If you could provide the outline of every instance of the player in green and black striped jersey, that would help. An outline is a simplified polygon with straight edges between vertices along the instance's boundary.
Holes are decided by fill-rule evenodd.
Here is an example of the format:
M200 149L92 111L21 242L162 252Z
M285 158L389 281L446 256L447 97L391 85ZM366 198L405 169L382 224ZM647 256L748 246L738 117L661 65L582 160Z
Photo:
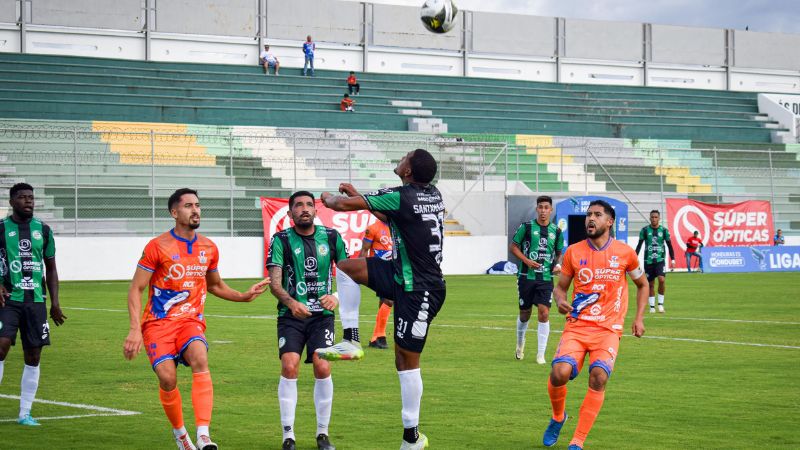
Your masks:
M289 200L289 215L294 223L294 227L278 232L272 237L266 263L271 279L271 292L278 298L278 343L281 362L281 376L278 388L278 393L283 433L283 448L295 448L294 420L297 397L297 381L301 354L306 346L306 363L313 363L313 369L316 380L314 400L317 413L317 443L319 449L332 449L328 436L328 425L330 420L333 389L329 362L319 357L315 351L334 344L334 311L339 301L331 292L334 263L348 259L344 241L337 231L314 223L316 216L314 195L304 190L293 193Z
M549 310L552 302L553 282L553 275L560 273L560 262L564 244L562 232L550 219L553 209L551 196L539 196L536 201L536 219L521 224L514 236L509 248L510 252L520 260L518 279L519 305L520 312L517 322L517 342L515 356L518 360L524 358L525 336L533 305L537 305L538 323L537 334L538 338L537 355L537 363L542 364L546 363L544 355L549 335Z
M637 255L644 245L644 266L649 284L649 304L651 313L655 312L655 279L657 278L659 282L658 291L658 313L664 313L665 279L665 245L669 252L671 263L671 267L675 267L674 253L669 232L666 227L660 226L660 213L657 209L650 212L650 225L643 228L640 232L636 250Z
M22 375L19 418L18 423L22 425L40 425L30 414L31 406L38 388L40 370L39 365L42 347L50 344L49 337L50 332L45 301L45 282L49 291L51 303L50 315L56 325L62 325L66 319L59 306L58 278L55 259L55 245L52 231L49 226L33 216L35 202L33 186L20 182L10 189L10 205L13 212L0 223L0 274L2 281L0 288L0 383L3 377L4 361L11 345L15 345L17 330L21 336L25 364Z

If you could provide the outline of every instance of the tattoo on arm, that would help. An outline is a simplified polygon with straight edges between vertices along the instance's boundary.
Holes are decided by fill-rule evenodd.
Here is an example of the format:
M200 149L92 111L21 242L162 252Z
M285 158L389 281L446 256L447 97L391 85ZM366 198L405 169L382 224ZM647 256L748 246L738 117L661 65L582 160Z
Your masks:
M279 301L283 305L287 306L294 300L282 286L282 268L277 266L269 266L268 272L271 279L270 286L270 291Z

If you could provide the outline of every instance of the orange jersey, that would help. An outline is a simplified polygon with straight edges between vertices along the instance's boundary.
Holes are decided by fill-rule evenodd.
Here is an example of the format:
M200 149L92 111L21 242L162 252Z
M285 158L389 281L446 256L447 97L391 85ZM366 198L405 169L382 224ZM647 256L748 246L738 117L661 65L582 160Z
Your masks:
M393 243L391 233L388 225L381 221L377 220L367 228L364 236L364 240L372 243L372 255L385 259L390 260L393 248Z
M159 320L174 320L193 319L204 323L203 311L207 292L206 274L217 270L218 260L218 250L213 241L197 233L193 241L188 241L174 234L174 229L151 240L146 246L137 267L152 273L147 301L142 324L143 328L148 322Z
M345 98L341 100L340 105L341 111L346 111L347 109L348 108L353 106L355 102L351 99L349 98Z
M586 322L611 330L621 335L623 331L624 321L628 306L628 284L626 278L626 273L635 279L640 277L643 273L636 254L633 249L624 243L611 238L603 248L597 249L587 240L568 246L564 256L562 266L562 274L573 278L573 298L572 303L573 311L568 314L567 328Z

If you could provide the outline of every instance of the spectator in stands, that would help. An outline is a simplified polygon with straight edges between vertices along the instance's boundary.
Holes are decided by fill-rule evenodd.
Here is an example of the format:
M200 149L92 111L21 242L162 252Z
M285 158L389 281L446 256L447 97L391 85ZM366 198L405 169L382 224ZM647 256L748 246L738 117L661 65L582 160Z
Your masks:
M702 257L699 251L704 245L702 241L699 237L699 232L694 230L693 236L689 238L686 244L687 248L686 251L686 260L687 272L691 272L691 257L693 256L698 259L698 268L699 272L703 273L703 268Z
M785 239L783 235L782 234L782 230L778 229L775 236L774 237L774 245L777 246L781 245L785 245Z
M355 90L355 95L359 95L360 89L360 85L357 81L357 79L353 71L350 71L349 76L347 79L349 94L352 95Z
M343 99L341 100L340 105L341 111L346 112L354 112L354 109L355 101L350 98L349 94L345 93Z
M280 64L278 59L273 53L269 51L270 47L269 45L264 45L264 50L260 53L259 62L263 67L265 75L269 75L269 67L273 68L276 76L279 75L279 70Z
M303 75L306 76L308 67L310 66L311 72L311 76L314 77L314 62L315 44L312 40L312 36L308 35L306 41L303 45L302 50L305 56L305 60L303 72Z

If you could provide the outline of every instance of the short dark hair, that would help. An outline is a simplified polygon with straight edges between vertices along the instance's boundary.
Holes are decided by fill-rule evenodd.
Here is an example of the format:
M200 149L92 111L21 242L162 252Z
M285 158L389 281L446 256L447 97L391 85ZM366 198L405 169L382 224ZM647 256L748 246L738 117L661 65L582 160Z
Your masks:
M170 213L175 206L179 203L182 196L186 194L191 194L199 197L198 192L195 190L188 188L180 188L171 195L168 200L168 210Z
M349 94L347 93L345 93L344 96L344 98L349 98Z
M693 235L698 235L699 233L698 229L697 231L696 229L693 233Z
M298 191L292 194L291 195L289 199L289 207L292 208L294 204L294 200L298 197L307 196L309 197L313 200L311 201L315 200L315 197L311 192L303 190L302 191Z
M17 183L11 187L9 192L10 196L10 199L13 199L19 191L27 190L34 191L34 189L30 184L24 183Z
M539 203L543 203L544 202L548 203L552 206L553 204L552 199L550 196L542 195L538 197L537 196L536 203L537 207Z
M348 73L353 74L354 74L354 71L351 71Z
M437 172L437 164L435 159L427 150L421 149L415 149L409 162L410 164L413 178L417 182L426 184L431 182L434 178Z
M660 211L656 209L652 210L651 210L649 214L651 214L655 213L659 215L660 217Z
M607 202L603 200L599 200L594 200L589 203L589 207L597 205L602 206L606 214L610 215L614 221L616 217L614 208Z

